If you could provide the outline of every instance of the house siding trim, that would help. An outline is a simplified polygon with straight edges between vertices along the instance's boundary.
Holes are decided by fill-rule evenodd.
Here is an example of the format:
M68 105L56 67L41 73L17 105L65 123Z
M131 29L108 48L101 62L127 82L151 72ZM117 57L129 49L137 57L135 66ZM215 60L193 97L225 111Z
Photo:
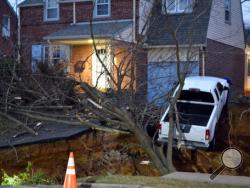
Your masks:
M162 48L176 48L176 45L147 45L147 44L143 47L147 49ZM206 47L206 44L193 44L195 45L191 45L191 47ZM190 47L190 45L184 44L180 44L179 47L185 48Z
M241 4L239 0L232 0L231 15L231 24L225 23L224 6L224 0L213 0L210 16L207 34L207 38L228 45L238 48L245 49L244 28L242 16L242 11Z

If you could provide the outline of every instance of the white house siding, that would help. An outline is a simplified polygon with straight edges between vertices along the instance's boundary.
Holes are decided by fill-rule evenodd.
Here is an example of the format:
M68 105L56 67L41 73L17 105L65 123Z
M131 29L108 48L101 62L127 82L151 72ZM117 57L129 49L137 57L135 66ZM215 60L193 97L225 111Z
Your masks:
M148 68L148 86L147 97L149 102L152 102L158 105L164 104L168 100L168 96L170 92L178 81L177 76L175 48L157 48L153 49L148 49L148 63L149 61ZM189 75L199 75L199 48L193 48L188 58L188 49L183 47L180 51L180 60L182 63L182 67L188 67L188 71ZM187 59L191 59L188 63Z
M224 0L213 0L212 8L209 22L207 38L229 45L239 48L244 49L245 47L244 42L243 23L242 16L242 12L240 0L231 0L231 23L229 24L225 22L225 15Z
M145 33L145 29L143 29L149 17L151 9L152 9L154 1L152 0L140 0L139 3L139 34L143 34Z
M171 61L176 61L176 48L174 47L165 47L161 48L153 48L148 50L148 61L150 62L154 62ZM180 61L187 61L187 59L190 59L192 61L198 61L199 59L199 47L193 47L192 49L183 47L184 48L180 48L179 53L180 57Z

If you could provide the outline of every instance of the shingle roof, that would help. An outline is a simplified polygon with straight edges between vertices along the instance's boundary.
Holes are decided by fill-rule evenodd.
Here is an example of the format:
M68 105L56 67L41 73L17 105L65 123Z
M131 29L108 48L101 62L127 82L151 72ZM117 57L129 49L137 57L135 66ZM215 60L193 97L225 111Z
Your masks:
M26 6L39 5L41 4L42 5L44 0L25 0L17 6L20 6L18 7L22 6ZM60 0L58 1L63 3L66 2L71 2L68 0Z
M7 5L8 7L9 5L9 7L16 17L16 11L15 11L13 6L10 4L9 0L5 0L5 1Z
M24 6L28 6L32 5L43 4L43 0L26 0L24 1L18 5L19 7Z
M44 37L45 40L67 39L86 38L90 38L91 36L90 24L89 23L85 23L83 24L79 24L67 26L67 27L60 30L49 35ZM93 23L93 33L95 37L107 37L111 38L116 36L119 33L132 26L132 20L126 20L126 21L106 22Z
M153 18L149 28L147 43L149 46L160 45L175 45L175 41L172 34L169 34L173 31L177 31L176 36L178 43L183 45L188 44L204 44L206 41L207 32L208 28L210 14L212 2L212 0L198 0L193 9L193 13L177 14L170 14L164 15L161 10L163 9L159 5L156 9L157 14Z

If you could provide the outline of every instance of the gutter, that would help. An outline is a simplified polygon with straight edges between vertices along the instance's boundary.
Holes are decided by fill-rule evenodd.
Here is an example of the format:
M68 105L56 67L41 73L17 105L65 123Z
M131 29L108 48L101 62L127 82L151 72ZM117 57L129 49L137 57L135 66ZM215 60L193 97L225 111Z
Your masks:
M61 36L43 37L44 40L64 40L79 39L89 39L90 37L90 35L76 35L74 36ZM112 35L95 35L95 38L102 39L109 39L113 37Z
M28 7L39 6L43 6L43 3L38 3L30 4L24 5L26 4L22 5L22 3L17 6L19 7Z
M202 68L201 72L202 76L205 76L205 57L206 49L203 45L203 47L200 47L201 53L201 59L202 57L201 62L201 67L202 65L201 69Z
M133 40L135 44L136 42L136 0L133 0Z
M19 4L18 7L28 7L39 6L43 6L43 3L39 3L29 4L24 4L23 2ZM80 2L93 1L91 0L69 0L61 1L59 0L59 3L67 3Z
M18 52L17 57L18 64L22 63L21 62L21 57L20 53L21 41L20 36L21 38L21 28L20 13L20 8L18 7L16 7L18 12L18 17L17 15L18 21L17 25L18 35L17 37L18 41L18 45L17 43L18 47L18 51L16 52Z
M73 23L75 26L76 22L76 2L74 0L73 5Z
M149 45L145 44L144 47L144 48L148 49L163 48L174 48L177 46L175 45ZM207 46L204 44L195 44L190 47L205 47ZM191 46L188 44L181 44L178 46L183 47L189 47Z

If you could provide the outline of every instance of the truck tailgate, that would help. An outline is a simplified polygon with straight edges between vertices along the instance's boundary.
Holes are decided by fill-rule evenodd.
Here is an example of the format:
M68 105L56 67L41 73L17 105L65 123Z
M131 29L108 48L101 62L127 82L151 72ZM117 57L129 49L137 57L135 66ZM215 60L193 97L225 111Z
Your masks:
M211 116L214 106L212 105L189 103L178 102L177 104L178 114L175 115L175 122L178 119L182 136L182 140L192 141L197 142L205 142L205 135L207 127L207 125ZM161 131L159 135L159 138L165 138L165 140L168 136L169 128L169 120L168 113L161 123L162 127L161 126ZM175 127L174 138L178 138L179 133Z

